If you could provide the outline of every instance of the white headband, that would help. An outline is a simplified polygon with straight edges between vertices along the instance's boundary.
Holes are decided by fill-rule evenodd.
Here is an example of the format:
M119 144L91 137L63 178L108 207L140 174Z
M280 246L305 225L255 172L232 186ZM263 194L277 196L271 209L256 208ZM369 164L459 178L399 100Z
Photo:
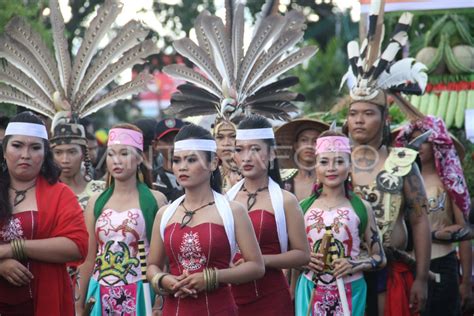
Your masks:
M191 150L200 151L205 151L216 152L217 146L215 141L213 140L201 139L185 139L187 140L183 140L175 142L174 147L174 152L185 151L193 151Z
M236 134L236 140L246 140L265 139L273 139L275 138L274 133L272 128L259 128L255 129L237 129Z
M5 136L11 135L15 135L30 136L42 138L48 140L48 136L45 125L40 124L28 123L22 122L12 122L7 125L5 132Z

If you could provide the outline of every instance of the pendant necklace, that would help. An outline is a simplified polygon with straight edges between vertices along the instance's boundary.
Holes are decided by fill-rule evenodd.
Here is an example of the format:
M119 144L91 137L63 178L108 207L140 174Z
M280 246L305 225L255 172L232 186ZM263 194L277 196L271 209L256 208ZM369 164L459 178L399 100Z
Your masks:
M197 208L191 211L186 208L184 204L184 200L183 200L180 205L184 208L185 212L185 214L182 219L180 227L182 228L186 226L192 219L192 218L197 211L202 209L208 206L215 204L215 201L212 201Z
M242 191L246 192L248 198L247 199L247 209L249 212L254 205L255 205L257 196L259 192L261 192L269 188L267 186L259 188L253 193L249 192L245 186L242 186Z
M27 188L23 190L18 190L10 186L10 189L14 191L15 195L13 206L15 207L23 201L26 197L26 192L36 186L36 181L34 184Z

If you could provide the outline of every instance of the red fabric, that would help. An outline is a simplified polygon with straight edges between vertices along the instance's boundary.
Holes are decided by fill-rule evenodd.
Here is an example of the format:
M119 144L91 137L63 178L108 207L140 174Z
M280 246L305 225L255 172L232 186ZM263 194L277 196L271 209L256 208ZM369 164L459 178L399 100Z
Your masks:
M0 293L3 293L0 297L0 314L8 315L12 314L19 315L29 315L33 313L33 302L31 284L19 287L12 284L0 276ZM8 224L6 223L1 223L0 234L0 244L9 243L12 239L23 238L29 240L34 239L36 235L37 225L37 212L36 211L25 211L14 214ZM28 261L22 262L28 269L29 266Z
M406 264L401 262L391 262L388 268L387 290L386 294L384 316L404 316L419 315L419 314L410 314L409 304L410 292L414 279L412 272Z
M43 239L57 237L65 237L73 241L77 246L83 258L87 256L88 239L88 235L84 220L83 213L75 195L65 184L59 183L51 185L43 178L39 177L37 181L36 190L36 197L38 209L38 228L36 239ZM75 315L74 307L73 295L70 277L67 272L65 263L61 264L40 262L33 261L31 265L32 272L35 276L34 281L34 290L35 316Z
M221 225L210 223L204 223L191 227L187 226L181 229L179 223L174 223L165 228L164 239L165 250L170 262L170 273L174 275L181 275L185 269L191 274L201 272L207 267L215 267L219 269L224 269L229 267L230 257L230 247L224 227ZM206 315L235 316L237 308L234 301L229 286L220 283L220 287L216 290L208 293L204 292L199 293L197 298L188 297L182 299L171 296L167 296L164 303L163 316L174 315L178 316L197 315Z
M288 283L283 273L280 269L267 268L264 277L255 281L237 285L232 285L232 292L239 309L239 315L293 315L294 313ZM264 210L252 210L249 214L262 254L267 255L281 253L274 214ZM236 261L242 257L238 253L233 261Z

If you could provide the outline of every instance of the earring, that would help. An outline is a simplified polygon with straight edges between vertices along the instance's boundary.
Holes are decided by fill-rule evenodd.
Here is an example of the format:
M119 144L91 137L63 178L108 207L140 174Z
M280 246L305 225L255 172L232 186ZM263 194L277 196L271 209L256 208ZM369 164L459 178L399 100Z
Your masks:
M4 159L1 163L1 168L3 172L6 172L8 169L7 165L5 160Z
M137 168L138 180L143 183L144 183L144 177L143 173L139 167Z
M44 163L43 164L41 168L41 172L42 174L46 174L46 167Z

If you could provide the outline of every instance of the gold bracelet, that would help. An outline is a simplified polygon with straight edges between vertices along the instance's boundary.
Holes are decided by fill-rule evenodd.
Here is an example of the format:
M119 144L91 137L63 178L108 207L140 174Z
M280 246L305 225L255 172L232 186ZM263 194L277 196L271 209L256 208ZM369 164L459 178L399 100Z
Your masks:
M20 249L20 254L23 260L26 260L28 258L26 252L26 250L25 239L21 238L19 241Z
M10 243L11 248L12 252L12 257L15 259L19 258L18 257L16 250L16 247L15 240L11 240Z
M214 290L217 290L219 288L218 273L218 269L216 268L214 268L215 278Z
M156 293L162 296L171 294L162 286L162 281L165 276L169 275L169 273L157 273L152 279L152 286Z
M209 283L208 285L209 281L208 283L208 277L207 268L204 268L203 271L204 280L205 284L205 289L206 291L210 290L208 288Z

